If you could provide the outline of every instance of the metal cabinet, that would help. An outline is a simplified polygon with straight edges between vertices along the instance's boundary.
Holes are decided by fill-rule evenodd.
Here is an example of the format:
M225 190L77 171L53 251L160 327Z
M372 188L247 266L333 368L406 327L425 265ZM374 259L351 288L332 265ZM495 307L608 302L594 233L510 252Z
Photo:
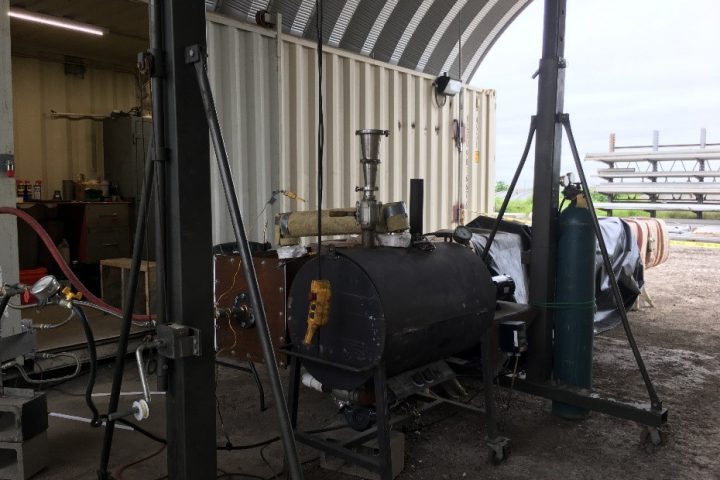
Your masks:
M117 187L119 195L125 200L131 203L129 222L131 235L133 234L136 223L138 204L144 181L144 172L147 150L151 143L152 137L152 126L150 118L128 116L103 120L103 148L105 177L113 186ZM152 204L148 216L148 225L143 258L147 260L154 260L155 224L155 213Z

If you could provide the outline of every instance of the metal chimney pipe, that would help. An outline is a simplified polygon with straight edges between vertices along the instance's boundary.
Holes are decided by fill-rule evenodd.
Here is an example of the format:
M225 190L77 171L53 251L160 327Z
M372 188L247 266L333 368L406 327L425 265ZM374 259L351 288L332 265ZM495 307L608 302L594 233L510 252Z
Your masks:
M410 232L413 240L422 237L423 233L424 201L424 179L410 179Z
M377 169L379 162L379 147L381 138L389 136L389 131L377 129L362 129L356 131L356 135L360 137L360 144L361 148L364 185L356 187L356 191L364 193L362 199L356 203L356 216L362 230L362 245L366 248L375 247L375 234L379 217L379 209L381 205L377 201L375 195L377 188Z

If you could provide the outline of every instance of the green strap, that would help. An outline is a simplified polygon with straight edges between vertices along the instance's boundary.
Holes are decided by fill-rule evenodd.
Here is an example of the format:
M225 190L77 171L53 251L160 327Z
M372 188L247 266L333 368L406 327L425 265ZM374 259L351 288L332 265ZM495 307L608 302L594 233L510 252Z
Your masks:
M561 302L539 303L531 302L530 305L542 308L555 309L594 309L596 305L595 299L583 302Z

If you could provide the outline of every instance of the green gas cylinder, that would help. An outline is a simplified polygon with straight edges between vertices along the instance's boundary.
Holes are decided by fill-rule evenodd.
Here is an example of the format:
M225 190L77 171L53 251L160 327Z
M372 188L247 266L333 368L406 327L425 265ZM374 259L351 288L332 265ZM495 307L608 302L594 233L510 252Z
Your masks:
M561 385L569 385L584 388L592 388L592 357L594 326L595 296L595 269L596 239L591 214L588 209L584 194L580 193L559 216L556 276L556 301L553 306L554 314L554 361L553 372L555 381ZM553 414L570 419L582 419L588 415L589 410L555 401L552 406Z

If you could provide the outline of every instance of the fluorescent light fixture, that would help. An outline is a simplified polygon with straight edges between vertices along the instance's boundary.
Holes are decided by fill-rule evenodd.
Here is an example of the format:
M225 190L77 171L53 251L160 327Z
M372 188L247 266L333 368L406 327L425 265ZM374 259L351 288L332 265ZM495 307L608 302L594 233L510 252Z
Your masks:
M107 29L58 17L32 12L17 8L10 8L8 14L10 17L18 19L66 29L94 35L102 36L108 32Z

